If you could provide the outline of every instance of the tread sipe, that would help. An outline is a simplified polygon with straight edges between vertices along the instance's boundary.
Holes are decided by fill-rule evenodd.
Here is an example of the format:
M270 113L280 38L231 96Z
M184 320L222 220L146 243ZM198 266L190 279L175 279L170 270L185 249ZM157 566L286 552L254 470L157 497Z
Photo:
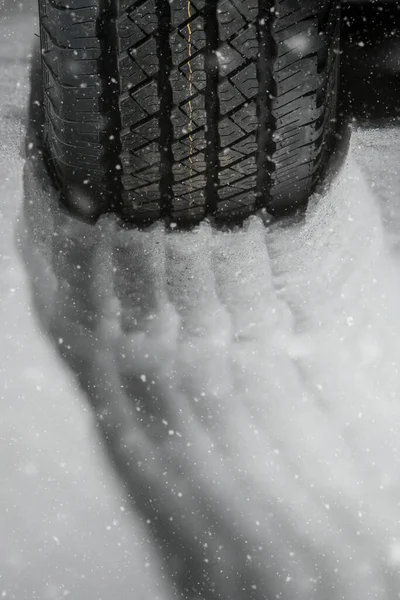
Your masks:
M147 223L164 217L181 222L194 222L211 215L223 219L243 217L265 206L270 213L282 213L305 202L325 170L335 131L339 51L339 0L103 0L40 0L46 123L45 142L51 167L68 202L81 210L82 198L91 196L95 214L116 209L132 222Z

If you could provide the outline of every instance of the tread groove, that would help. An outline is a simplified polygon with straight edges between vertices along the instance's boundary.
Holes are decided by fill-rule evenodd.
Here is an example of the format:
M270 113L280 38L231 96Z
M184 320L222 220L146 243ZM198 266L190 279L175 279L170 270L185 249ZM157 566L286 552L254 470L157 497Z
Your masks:
M218 0L208 0L205 5L204 15L206 39L206 53L205 58L206 80L205 101L207 125L206 132L206 153L205 151L207 172L206 181L206 199L205 214L210 216L216 213L218 205L218 194L219 172L220 166L219 161L220 139L218 124L220 115L220 105L218 93L219 75L219 67L216 53L219 46L219 28L217 14Z
M160 213L161 217L170 217L172 209L174 176L173 175L173 153L172 149L173 135L173 127L171 117L173 105L173 95L170 77L172 69L172 54L169 39L172 27L171 22L171 7L168 0L156 0L156 12L158 23L158 30L156 36L156 44L159 63L158 80L157 84L160 103L159 116L159 123L160 135L159 139L160 167L160 180L159 184L160 200Z

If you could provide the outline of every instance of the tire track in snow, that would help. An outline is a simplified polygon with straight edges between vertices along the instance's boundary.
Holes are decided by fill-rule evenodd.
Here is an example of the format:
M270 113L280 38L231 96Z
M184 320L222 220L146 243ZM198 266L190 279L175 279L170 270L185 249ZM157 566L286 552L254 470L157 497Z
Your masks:
M237 590L243 590L243 597L258 600L278 593L282 599L394 598L400 587L397 573L390 572L390 559L395 572L398 510L395 494L376 485L384 464L397 465L397 458L389 455L397 433L384 430L399 418L392 398L383 398L379 409L372 401L381 388L367 371L376 360L375 372L397 385L396 376L376 354L376 334L386 343L391 326L375 314L381 292L372 279L389 275L396 281L396 273L389 269L375 200L369 195L369 216L349 212L348 201L354 194L370 194L352 168L346 165L341 182L310 212L305 225L267 233L256 216L241 230L228 233L214 231L206 223L192 232L166 233L160 225L145 232L122 230L113 218L101 219L96 227L78 223L57 209L53 197L41 196L29 163L26 170L28 199L25 209L25 226L32 236L27 254L40 256L46 272L32 277L37 297L42 295L42 281L53 281L52 310L45 310L43 322L57 341L61 331L70 352L64 355L78 372L92 402L111 453L140 511L152 520L158 512L156 531L165 548L177 586L194 585L187 576L189 566L200 580L204 572L214 585L200 584L200 593L237 598ZM359 343L354 327L342 316L343 296L358 301L359 315L365 322L367 345ZM70 257L80 256L86 272L77 277L75 266ZM80 306L91 307L83 328L78 315ZM386 290L386 300L396 302L397 287ZM343 344L343 328L354 333ZM341 215L351 216L351 232ZM374 455L378 469L367 456ZM362 405L364 421L358 417ZM372 426L364 428L366 417Z
M326 419L313 395L304 385L294 360L300 346L292 330L292 319L285 303L277 297L273 285L265 242L265 234L261 222L254 219L246 234L238 233L220 243L220 253L226 259L220 261L221 292L233 312L238 334L243 336L243 331L251 322L257 324L252 337L253 345L246 348L239 344L231 346L231 353L236 359L236 371L242 374L243 383L235 386L237 394L244 388L246 396L241 401L257 412L260 434L280 454L273 459L278 469L290 476L281 490L282 504L289 506L291 498L296 516L293 538L301 532L301 524L306 523L309 536L314 539L319 555L311 557L321 573L321 550L326 544L332 547L325 552L332 557L341 547L342 559L346 541L346 537L364 572L368 561L360 547L355 550L360 540L357 516L368 490L360 490L351 455L343 444L341 433ZM356 562L348 558L352 566L346 574L346 560L340 565L341 577L334 576L335 593L340 594L340 581L345 582L345 596L349 596L354 576L361 583L361 570L357 572ZM264 491L264 497L273 496L279 491L279 484L270 468L260 470L255 489ZM379 580L381 576L373 566L376 557L369 557L372 578L366 584L365 594L375 592L379 598ZM321 508L329 510L329 517L320 516ZM237 459L238 464L247 451L243 448ZM325 584L329 585L329 568L324 575ZM312 567L308 565L308 573L312 573ZM254 442L249 448L254 452Z

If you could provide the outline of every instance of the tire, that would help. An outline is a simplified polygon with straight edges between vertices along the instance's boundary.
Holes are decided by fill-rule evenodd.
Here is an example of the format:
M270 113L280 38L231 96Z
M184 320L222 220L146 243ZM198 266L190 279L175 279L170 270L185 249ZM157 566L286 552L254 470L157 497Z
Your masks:
M283 214L305 203L325 171L334 142L338 85L340 12L339 0L118 0L39 0L44 90L44 144L49 166L64 202L83 216L94 216L114 210L133 223L146 224L162 218L183 223L197 222L208 215L225 221L244 217L264 207L272 214Z

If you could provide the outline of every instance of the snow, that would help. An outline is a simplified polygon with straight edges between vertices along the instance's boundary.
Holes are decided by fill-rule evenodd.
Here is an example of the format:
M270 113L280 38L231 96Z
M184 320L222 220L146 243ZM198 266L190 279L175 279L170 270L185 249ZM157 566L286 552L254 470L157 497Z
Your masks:
M126 483L134 481L139 492L145 488L153 499L162 498L159 509L162 522L172 519L185 540L187 552L197 553L225 598L235 598L244 586L244 598L278 597L284 600L392 599L400 594L400 510L399 506L400 372L399 266L400 180L398 129L393 126L353 130L346 160L324 194L312 199L305 219L266 227L260 217L252 217L240 231L216 231L206 222L192 232L166 232L161 224L145 232L122 230L114 217L102 218L95 227L76 221L57 207L49 181L30 161L25 166L19 150L24 137L30 15L4 24L0 37L17 28L24 40L10 56L0 44L0 161L2 206L0 224L0 333L2 341L0 471L0 587L10 598L131 598L168 598L168 587L141 517L130 508L97 438L98 431L109 432L112 454ZM55 352L56 346L87 387L97 414L97 432L88 404L71 373ZM33 312L53 339L53 347L41 332ZM35 306L31 300L29 284L34 290ZM22 263L16 240L27 264Z

